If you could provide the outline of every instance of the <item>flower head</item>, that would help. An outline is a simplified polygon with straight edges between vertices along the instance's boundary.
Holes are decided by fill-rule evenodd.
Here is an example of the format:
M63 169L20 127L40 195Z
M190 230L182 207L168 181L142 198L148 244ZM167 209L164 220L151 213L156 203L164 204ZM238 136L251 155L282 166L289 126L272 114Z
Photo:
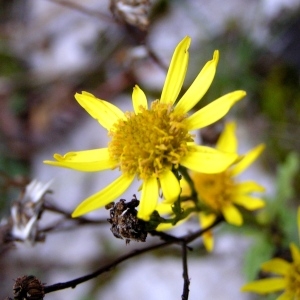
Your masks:
M241 291L248 292L252 292L260 294L265 294L277 292L284 291L276 300L296 300L300 299L300 249L294 243L290 243L290 248L292 259L291 263L281 258L275 258L262 264L261 268L263 271L275 274L275 277L267 278L262 279L248 283L242 287ZM298 213L297 215L299 236L300 234L300 208L298 208Z
M143 181L138 217L147 221L157 205L159 190L161 189L165 199L171 203L177 199L180 193L180 186L178 180L172 171L180 165L192 170L205 173L215 173L223 171L236 160L237 155L232 153L226 153L207 147L196 145L190 132L192 130L204 127L222 118L228 111L233 104L245 96L245 91L235 91L221 97L202 109L189 116L187 114L207 91L214 77L219 57L218 51L214 52L213 59L206 64L187 91L180 99L176 105L174 104L182 87L186 72L189 54L188 49L191 41L189 37L185 37L178 45L174 52L166 78L160 99L153 101L149 108L146 96L138 86L134 87L132 96L133 112L123 112L117 107L106 101L98 99L90 93L83 92L74 96L81 106L107 130L111 140L106 148L67 153L63 156L54 154L55 161L44 161L48 164L83 171L100 171L108 169L119 168L121 175L107 187L83 201L73 212L74 217L79 216L106 205L122 194L131 184L135 178Z
M263 200L249 195L254 192L261 192L265 189L254 181L237 182L235 177L246 169L260 154L264 150L264 145L259 145L240 158L240 160L222 172L215 174L208 174L196 172L192 172L190 176L193 181L195 190L197 193L199 204L204 204L205 210L198 213L199 221L203 228L208 227L214 223L218 216L223 216L228 223L233 225L240 226L243 222L242 216L238 209L238 205L250 210L255 210L261 208L265 205ZM232 122L226 124L224 129L217 143L216 148L221 151L237 154L238 146L235 131L236 124ZM213 236L211 231L208 231L203 234L203 239L205 247L210 252L213 248ZM182 196L190 195L190 188L187 182L183 180L182 187ZM194 201L184 201L184 209L195 206ZM162 224L157 229L162 230L169 226ZM162 206L157 208L159 212L166 209Z
M251 196L252 192L263 192L264 188L254 181L237 182L236 177L254 162L264 149L264 145L261 144L251 150L242 157L239 162L228 168L224 171L218 174L192 173L191 177L194 181L195 188L201 201L208 207L210 212L199 212L199 219L200 223L204 228L209 226L214 222L218 215L222 215L229 224L240 226L243 222L242 216L237 207L241 206L248 210L256 210L266 206L262 199ZM235 134L235 123L228 123L220 137L216 146L218 149L223 151L237 153L237 140ZM206 232L203 237L207 249L211 250L213 246L213 238L211 232Z

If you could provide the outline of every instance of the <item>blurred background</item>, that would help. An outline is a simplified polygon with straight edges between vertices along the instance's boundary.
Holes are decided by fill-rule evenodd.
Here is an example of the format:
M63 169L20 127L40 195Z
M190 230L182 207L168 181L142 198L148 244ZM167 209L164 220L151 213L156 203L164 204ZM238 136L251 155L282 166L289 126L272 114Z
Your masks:
M83 173L43 165L42 161L51 159L54 154L103 147L107 141L107 132L79 106L73 97L76 92L87 91L126 110L131 110L131 95L133 86L137 84L146 92L149 101L159 98L168 65L175 46L186 34L192 38L189 67L183 90L187 88L206 62L210 60L215 49L220 49L220 60L213 84L198 106L202 107L225 93L238 89L247 90L247 97L233 108L228 117L237 121L240 153L244 153L263 141L267 146L261 158L243 175L243 179L254 179L266 187L267 207L255 215L244 212L245 226L238 228L223 224L216 231L216 247L212 254L207 255L199 241L193 244L194 251L189 253L190 299L275 299L276 295L262 297L240 293L239 289L247 281L263 276L259 271L259 264L275 256L288 257L288 245L292 241L298 244L296 218L296 209L299 204L300 96L299 82L300 62L300 6L298 0L229 0L225 2L197 0L138 0L134 1L118 0L0 0L0 218L3 225L10 214L10 207L28 183L33 179L46 183L52 180L52 194L47 196L47 200L70 212L85 198L104 187L116 177L115 172ZM48 284L66 281L86 274L121 255L144 245L133 241L128 245L114 238L107 225L67 227L46 234L45 241L31 246L18 242L6 245L2 226L0 234L0 300L12 294L13 279L28 274L33 274ZM182 291L182 271L179 247L174 246L127 261L111 271L73 289L47 294L45 298L50 300L65 299L84 300L103 299L178 299ZM43 228L60 221L55 214L46 213L38 225ZM90 214L95 218L108 218L108 211L102 210ZM177 229L176 234L182 234L195 228L196 221L191 226ZM123 196L129 200L137 190L138 184ZM157 238L149 237L147 243L155 243Z

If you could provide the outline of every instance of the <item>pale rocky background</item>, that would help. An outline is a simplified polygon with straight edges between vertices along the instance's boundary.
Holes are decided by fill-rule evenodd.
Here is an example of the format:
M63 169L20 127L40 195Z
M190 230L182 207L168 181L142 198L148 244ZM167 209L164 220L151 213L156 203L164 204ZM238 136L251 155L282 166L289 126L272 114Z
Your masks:
M120 29L100 18L93 18L75 10L44 0L28 0L25 11L29 16L25 26L16 30L15 40L11 42L16 52L26 53L27 61L36 77L41 80L59 75L65 78L74 71L83 70L94 64L86 49L93 49L95 39L101 31L110 30L112 39L122 36ZM193 46L211 35L216 35L226 20L236 17L241 25L258 44L268 43L268 29L264 24L284 7L291 9L297 4L297 0L278 0L250 1L246 0L212 1L204 1L190 0L183 4L179 1L172 2L170 11L150 28L148 42L160 58L168 65L174 46L186 35L192 36L191 57L201 54L195 52ZM144 245L133 242L126 246L124 241L113 238L108 226L86 227L77 230L48 235L46 241L31 247L20 245L8 254L6 259L12 261L9 275L11 280L24 272L32 272L48 284L69 280L90 272L105 262L105 251L126 253ZM116 177L117 172L83 173L70 170L55 168L42 164L43 160L52 158L53 153L63 153L106 146L107 139L105 130L100 127L98 123L87 115L82 114L63 138L39 149L33 156L31 176L43 182L53 179L51 199L67 210L71 210L83 199L104 187ZM183 285L181 261L175 247L164 248L164 252L177 253L177 257L171 255L158 257L147 254L121 264L116 268L119 273L105 284L107 274L100 276L98 282L104 285L94 294L96 299L106 300L149 299L180 299ZM243 300L252 299L249 294L242 294L238 291L245 280L242 273L243 254L251 242L241 236L229 234L220 235L217 229L215 250L212 255L197 256L198 248L196 243L194 250L188 261L190 280L190 300L215 299L221 300L236 299ZM146 62L138 65L134 71L141 87L159 91L163 84L164 72L153 63ZM81 300L86 299L87 292L96 284L93 280L70 289L49 294L44 299L51 300L66 299ZM243 153L260 142L248 128L250 124L240 121L238 134L241 139L240 152ZM247 172L242 177L254 178L266 186L269 194L273 192L272 179L262 172L258 164ZM108 1L102 0L72 1L82 4L92 10L100 11L109 15ZM131 108L130 94L112 97L111 101L125 110ZM42 47L43 39L48 36L53 39L51 47L46 49ZM107 211L99 210L90 215L95 217L102 216L107 218ZM138 183L122 197L129 199L138 187ZM193 67L191 77L203 66ZM182 228L178 232L183 233L189 228ZM155 242L156 238L149 237L149 242ZM0 298L7 295L1 293Z

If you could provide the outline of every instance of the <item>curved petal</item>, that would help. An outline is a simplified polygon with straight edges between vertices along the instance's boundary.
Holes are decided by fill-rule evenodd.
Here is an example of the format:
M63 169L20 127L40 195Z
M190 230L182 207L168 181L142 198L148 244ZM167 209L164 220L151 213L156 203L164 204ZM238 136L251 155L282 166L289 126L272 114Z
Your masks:
M205 248L208 252L212 252L212 251L214 247L214 239L212 230L207 230L209 231L204 232L202 236L203 240L203 245L204 243Z
M213 174L222 172L228 168L237 158L237 154L231 153L224 153L215 149L209 147L203 146L192 146L195 151L191 151L181 160L180 164L191 170L202 173Z
M206 228L212 225L213 223L216 219L216 215L211 213L207 214L199 212L199 221L201 225L201 228L205 229ZM214 246L214 241L213 234L212 230L209 230L202 234L203 239L203 243L207 251L210 252L213 250Z
M294 296L292 292L290 291L285 291L285 292L280 295L280 296L275 299L277 300L289 300L293 299Z
M300 207L299 205L297 212L297 220L298 234L299 242L300 240Z
M156 228L155 230L158 231L167 231L172 229L175 227L171 224L173 223L160 223ZM178 224L177 222L176 226Z
M235 103L243 98L247 93L243 91L236 91L231 93L230 93L223 96L214 101L201 109L190 116L185 120L186 124L190 130L199 129L211 124L217 121L223 117Z
M68 168L80 171L90 172L106 170L115 168L117 165L116 161L111 160L108 152L108 148L100 148L102 149L97 149L66 153L66 155L54 154L54 158L58 161L50 161L46 160L44 163L49 165Z
M300 261L300 252L298 247L293 243L290 244L290 249L292 256L294 262L299 263Z
M169 170L165 170L159 177L161 187L165 203L172 203L177 200L181 190L179 181L173 173L173 172Z
M286 286L286 280L283 278L266 278L268 279L263 279L255 281L248 283L241 288L241 291L246 292L254 292L260 294L264 294L276 292L283 290Z
M158 202L158 198L159 188L157 180L155 177L153 177L149 179L144 181L142 189L140 202L138 214L137 213L138 218L142 219L149 222L150 216L155 209Z
M119 108L112 104L106 101L97 98L91 94L86 92L82 92L82 94L76 93L75 97L79 104L95 119L105 128L109 131L115 123L120 119L124 119L125 117L123 112Z
M237 153L238 149L238 143L237 138L235 133L236 129L236 123L234 122L228 122L227 124L226 122L224 129L219 138L216 145L216 148L221 151L233 153Z
M148 109L148 105L146 96L144 92L137 86L139 85L135 85L135 86L133 89L132 97L133 107L136 115L137 114L140 112L140 108L141 106L146 109Z
M166 231L174 228L175 227L176 227L186 222L189 218L184 218L186 219L181 220L174 225L171 223L160 223L156 228L157 231Z
M213 59L207 62L192 84L191 85L179 101L174 110L175 110L183 114L187 113L190 109L194 107L202 98L209 88L212 82L216 72L216 68L219 60L219 51L215 50L213 55Z
M223 206L222 211L224 217L226 221L230 224L237 226L241 226L243 222L242 216L238 209L233 205L225 205L227 206Z
M191 188L189 183L183 178L180 181L181 192L181 196L189 196L191 193Z
M265 190L265 188L254 181L243 181L245 182L237 183L236 182L234 189L234 193L239 195L244 194L255 192L264 192Z
M177 46L172 57L168 71L163 88L160 100L163 103L169 103L173 104L175 102L183 84L186 73L189 56L188 49L190 45L191 41L190 37L186 36Z
M199 215L199 221L201 225L202 226L200 227L204 229L212 225L215 221L217 216L215 214L211 213L204 213L200 212Z
M238 163L234 165L231 171L233 177L241 173L246 169L256 160L263 150L264 150L265 146L264 144L261 144L259 145L248 152Z
M159 205L158 203L155 209L159 212L158 213L161 215L168 215L173 214L172 205L172 204L164 202L160 202Z
M259 198L253 197L246 195L237 195L236 198L234 198L233 202L236 204L241 206L249 210L255 210L263 208L266 204L265 201Z
M262 264L261 268L263 271L281 275L285 275L288 274L289 270L290 270L291 264L285 260L284 260L280 258L275 258Z
M99 208L103 207L114 200L126 191L133 181L135 177L134 175L132 176L121 175L121 176L99 192L89 197L79 204L72 214L72 218L77 217L90 212Z

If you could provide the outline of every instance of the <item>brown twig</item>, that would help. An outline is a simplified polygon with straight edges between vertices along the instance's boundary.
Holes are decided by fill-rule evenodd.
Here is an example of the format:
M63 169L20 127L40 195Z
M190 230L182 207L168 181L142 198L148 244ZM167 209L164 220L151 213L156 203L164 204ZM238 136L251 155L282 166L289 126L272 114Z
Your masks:
M108 224L108 221L105 219L92 219L84 217L72 218L71 213L67 211L48 201L45 201L43 205L44 211L47 211L62 215L65 218L56 222L53 224L51 224L46 227L39 230L39 233L43 234L59 230L69 230L73 228L74 226L61 227L66 223L66 220L70 221L74 224L79 225L101 225Z
M189 288L190 282L188 274L187 254L187 247L186 243L182 243L182 254L183 272L183 276L184 282L183 287L182 300L187 300L189 295Z
M64 0L48 0L48 1L64 6L75 10L87 15L100 19L104 20L104 21L112 23L117 24L113 18L101 12L92 10L85 7L76 3Z
M180 239L186 250L186 245L194 240L200 236L205 232L211 229L222 221L222 218L219 218L210 226L204 229L198 231L194 233L188 234L178 238L177 237L169 238L172 236L168 235L168 240L145 248L136 250L119 258L112 262L100 268L94 272L84 276L62 283L58 283L44 287L45 294L48 293L68 288L75 288L77 285L87 281L96 277L110 270L115 267L119 264L126 260L137 256L150 251L171 245L172 244L177 243ZM184 289L184 293L187 293L185 289L188 289L189 282L185 278ZM188 279L187 269L183 272ZM182 299L187 299L186 297ZM183 259L186 260L186 257Z

